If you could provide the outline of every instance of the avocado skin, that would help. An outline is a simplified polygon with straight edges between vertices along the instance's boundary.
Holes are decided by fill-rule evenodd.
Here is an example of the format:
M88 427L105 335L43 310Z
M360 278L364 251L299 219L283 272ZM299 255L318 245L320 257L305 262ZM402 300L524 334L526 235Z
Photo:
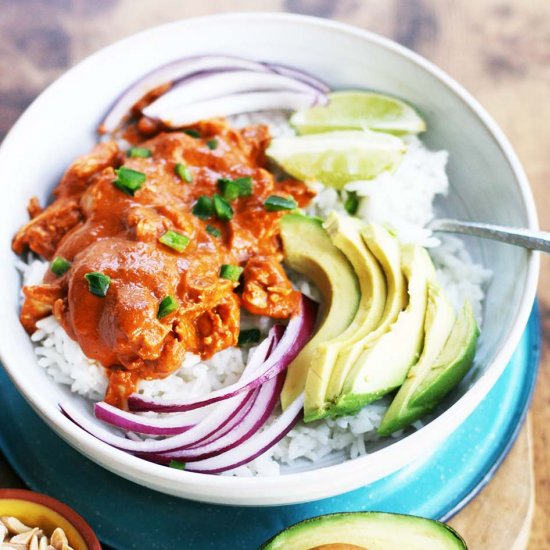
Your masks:
M346 394L341 396L328 411L330 417L335 417L353 415L358 413L363 408L369 404L379 399L395 390L395 386L381 389L376 392L372 392L368 394Z
M374 550L402 550L410 545L425 550L468 550L465 542L456 531L449 526L437 521L408 515L379 512L349 512L332 514L311 518L293 525L284 530L265 543L259 550L309 550L314 547L330 544L349 544Z
M388 436L398 431L406 428L416 421L431 413L435 408L437 404L433 403L421 406L414 407L409 404L405 411L401 412L399 416L392 421L391 426L389 425L382 424L378 430L378 434L381 436Z
M306 409L304 409L304 415L303 419L305 423L309 423L326 418L329 416L327 409L319 407L309 407Z
M480 333L479 328L476 322L470 302L466 300L459 314L446 344L424 379L411 398L410 403L412 407L436 406L462 379L472 367L476 350L477 340Z

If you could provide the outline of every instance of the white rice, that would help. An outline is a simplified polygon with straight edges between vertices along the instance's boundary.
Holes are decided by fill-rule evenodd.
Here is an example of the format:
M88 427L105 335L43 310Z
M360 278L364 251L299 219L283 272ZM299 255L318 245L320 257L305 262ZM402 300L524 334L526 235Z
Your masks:
M460 239L452 237L434 238L424 226L434 217L433 202L435 195L445 195L449 187L445 169L448 154L444 151L434 152L427 150L418 138L411 137L407 139L408 151L394 174L385 173L371 181L358 181L347 184L341 196L333 189L316 185L317 196L307 212L325 217L332 210L342 211L347 192L355 191L361 199L357 215L366 221L375 221L391 229L405 242L415 242L428 247L437 268L438 279L457 308L468 298L472 303L480 325L484 286L490 276L490 272L474 262ZM288 470L308 469L360 456L381 445L376 430L389 403L389 398L384 398L361 410L357 415L305 424L301 422L274 447L250 463L225 474L242 476L265 475L278 475ZM70 339L52 315L38 322L36 331L32 336L39 365L57 382L68 385L72 391L94 401L101 400L107 387L107 379L101 366L84 355L77 343ZM236 348L229 348L204 361L189 352L180 369L165 379L140 382L139 392L148 397L182 398L204 394L234 382L238 379L245 365L246 353ZM233 118L233 124L240 126L254 122L269 123L274 136L292 134L286 115L276 113L272 115L241 116ZM19 262L25 285L41 283L47 264L39 259L28 263ZM259 325L265 334L272 320L243 314L243 326ZM317 297L317 290L305 280L293 277L299 290L312 297Z

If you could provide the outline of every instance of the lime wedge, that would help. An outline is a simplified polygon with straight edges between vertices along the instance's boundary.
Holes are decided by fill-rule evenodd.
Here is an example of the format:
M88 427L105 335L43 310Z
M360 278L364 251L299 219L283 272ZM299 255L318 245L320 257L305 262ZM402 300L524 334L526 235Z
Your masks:
M424 121L411 106L395 98L370 92L354 91L343 91L329 94L329 102L327 106L311 108L296 112L289 121L299 134L306 134L321 133L338 130L352 130L367 129L399 135L409 133L414 134L426 131L426 125Z
M273 140L266 152L269 157L273 159L289 174L303 181L319 181L328 186L340 189L347 183L351 181L371 179L386 171L393 171L399 164L406 148L400 138L391 135L368 131L340 131L311 135L278 138Z

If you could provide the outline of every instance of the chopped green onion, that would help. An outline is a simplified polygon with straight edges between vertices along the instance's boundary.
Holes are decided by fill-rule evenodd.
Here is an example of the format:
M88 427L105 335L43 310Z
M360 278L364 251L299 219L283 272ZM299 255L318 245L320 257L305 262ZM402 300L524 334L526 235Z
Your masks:
M233 210L229 202L219 195L215 194L213 198L213 204L215 212L217 216L220 220L227 221L231 220L233 216Z
M352 191L349 192L344 205L345 210L351 215L355 215L357 212L359 204L359 200L356 192Z
M206 142L206 144L210 150L215 150L218 146L218 140L216 139L211 139Z
M184 251L189 244L190 240L187 236L172 230L169 230L162 235L159 239L161 243L175 250L180 253Z
M193 129L184 129L183 132L191 137L198 138L196 139L201 138L201 135L197 130Z
M241 330L238 337L238 347L242 347L248 345L254 344L259 342L261 334L259 329L254 328L254 329Z
M174 460L171 460L169 463L169 467L172 468L180 470L185 470L186 466L186 463Z
M205 195L201 195L197 200L191 212L197 217L204 220L209 219L213 215L214 211L214 204L212 198Z
M149 149L142 147L130 147L127 152L127 157L132 158L148 158L152 156L152 151Z
M253 185L252 177L249 176L245 177L241 177L234 180L239 186L239 197L247 197L252 195Z
M146 180L146 175L140 172L128 168L122 165L119 169L115 170L117 177L117 179L113 182L115 186L128 195L133 196L136 191L141 188L141 187Z
M228 201L232 201L239 197L240 191L239 185L236 181L224 178L218 179L218 187L224 199Z
M270 195L264 203L265 210L272 211L293 210L297 208L297 204L295 200L283 197L276 195Z
M105 297L108 291L111 281L110 277L99 272L90 272L84 275L85 278L88 282L89 291L96 296L101 297Z
M178 177L183 181L190 183L193 181L193 177L189 168L189 167L182 163L177 163L175 167L175 172Z
M180 305L178 301L172 296L169 295L162 299L159 305L157 316L158 320L178 310Z
M70 267L71 263L65 259L59 256L55 257L50 266L50 269L55 275L60 276L64 274Z
M223 264L220 270L220 277L224 279L230 280L236 282L238 281L243 271L243 268L235 265Z
M226 178L220 178L218 181L218 187L223 196L226 200L231 201L239 197L246 197L252 194L252 177L243 177L233 180Z
M221 234L220 230L213 226L209 224L206 227L206 231L210 234L215 237L219 237L222 235Z

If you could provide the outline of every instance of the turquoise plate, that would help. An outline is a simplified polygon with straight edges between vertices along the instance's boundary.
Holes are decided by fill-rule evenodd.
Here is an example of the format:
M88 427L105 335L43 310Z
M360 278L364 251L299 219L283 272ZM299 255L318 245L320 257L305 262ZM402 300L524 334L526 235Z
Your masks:
M0 447L17 472L33 490L49 494L65 502L84 516L104 543L120 550L167 549L253 549L282 529L296 522L313 516L335 512L366 510L391 511L447 520L476 495L490 479L502 461L518 433L527 410L534 386L539 357L540 329L538 311L535 307L519 346L501 378L474 413L430 456L368 486L340 496L311 503L281 507L250 508L217 506L183 500L146 489L110 473L82 456L53 433L20 396L4 372L0 369Z

